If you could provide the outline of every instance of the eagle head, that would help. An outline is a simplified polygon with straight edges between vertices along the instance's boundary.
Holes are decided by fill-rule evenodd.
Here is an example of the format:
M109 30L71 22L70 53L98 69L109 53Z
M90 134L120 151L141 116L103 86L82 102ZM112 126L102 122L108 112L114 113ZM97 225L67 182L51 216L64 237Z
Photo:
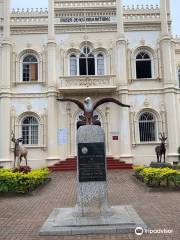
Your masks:
M93 110L93 106L92 99L89 97L87 97L84 101L84 107L86 112L92 112Z

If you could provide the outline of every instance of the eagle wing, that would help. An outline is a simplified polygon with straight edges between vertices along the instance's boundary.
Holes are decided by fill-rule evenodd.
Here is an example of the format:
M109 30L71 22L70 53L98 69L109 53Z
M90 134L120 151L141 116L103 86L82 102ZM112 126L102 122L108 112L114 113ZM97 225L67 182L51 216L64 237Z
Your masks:
M68 102L72 102L76 104L78 107L84 111L85 109L84 108L84 104L83 103L76 99L66 98L57 98L58 101Z
M93 110L94 110L99 106L105 103L111 102L123 107L130 107L130 105L127 105L120 102L120 101L113 98L103 98L99 100L94 103Z

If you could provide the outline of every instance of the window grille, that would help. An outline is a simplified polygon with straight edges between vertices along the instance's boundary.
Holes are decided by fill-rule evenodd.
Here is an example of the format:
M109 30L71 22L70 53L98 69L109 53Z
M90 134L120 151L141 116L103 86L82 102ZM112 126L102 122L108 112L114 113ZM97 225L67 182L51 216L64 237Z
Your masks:
M104 75L104 58L103 54L98 54L97 57L97 75Z
M140 142L147 142L156 141L156 120L153 114L148 112L142 113L139 119L139 130Z
M180 87L180 67L178 70L178 79L179 89Z
M94 56L88 47L84 47L83 49L83 53L81 55L80 53L79 62L79 74L82 75L95 75L95 60Z
M70 75L73 76L77 75L77 61L76 54L75 56L74 54L70 56Z
M96 56L93 54L91 49L87 46L83 47L79 56L78 58L75 54L71 54L69 60L70 71L70 76L83 75L95 75L95 74L99 75L103 75L105 74L104 55L101 53L100 53Z
M144 52L140 52L136 57L136 77L137 79L142 78L152 78L152 71L151 60L150 56L146 53Z
M38 144L39 128L38 120L35 117L31 116L27 116L29 117L24 118L22 122L22 132L23 144L32 145L36 145Z
M38 79L38 62L36 57L32 55L27 55L23 60L23 71L22 75L23 73L23 78L22 78L24 82L33 81L37 81Z

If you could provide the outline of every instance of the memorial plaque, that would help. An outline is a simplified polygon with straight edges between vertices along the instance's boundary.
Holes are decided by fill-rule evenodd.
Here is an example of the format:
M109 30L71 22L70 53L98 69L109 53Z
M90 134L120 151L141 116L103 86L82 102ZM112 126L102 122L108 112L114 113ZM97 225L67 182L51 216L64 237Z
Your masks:
M103 142L99 142L97 143L79 143L78 146L78 157L79 177L79 182L83 182L100 181L106 181L106 172L105 153L105 147Z

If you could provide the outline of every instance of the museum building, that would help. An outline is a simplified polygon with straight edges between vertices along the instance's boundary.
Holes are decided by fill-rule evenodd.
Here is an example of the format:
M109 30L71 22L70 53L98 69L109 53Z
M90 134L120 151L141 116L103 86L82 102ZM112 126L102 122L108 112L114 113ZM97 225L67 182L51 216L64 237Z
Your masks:
M14 144L11 140L11 132L15 133L16 138L22 137L24 146L28 149L28 165L35 167L49 166L57 162L77 155L76 136L78 125L82 112L74 103L57 101L57 97L72 98L82 101L87 97L91 97L95 101L105 97L113 97L125 104L129 104L131 108L122 108L113 103L106 103L97 108L95 113L106 135L106 155L132 164L148 164L152 161L156 160L155 147L160 143L159 138L161 132L167 136L167 162L178 161L178 154L177 150L180 144L180 37L172 38L171 25L170 0L160 0L159 6L123 6L123 0L49 0L48 10L38 9L10 10L10 0L0 0L0 166L11 166L13 162L13 152Z

